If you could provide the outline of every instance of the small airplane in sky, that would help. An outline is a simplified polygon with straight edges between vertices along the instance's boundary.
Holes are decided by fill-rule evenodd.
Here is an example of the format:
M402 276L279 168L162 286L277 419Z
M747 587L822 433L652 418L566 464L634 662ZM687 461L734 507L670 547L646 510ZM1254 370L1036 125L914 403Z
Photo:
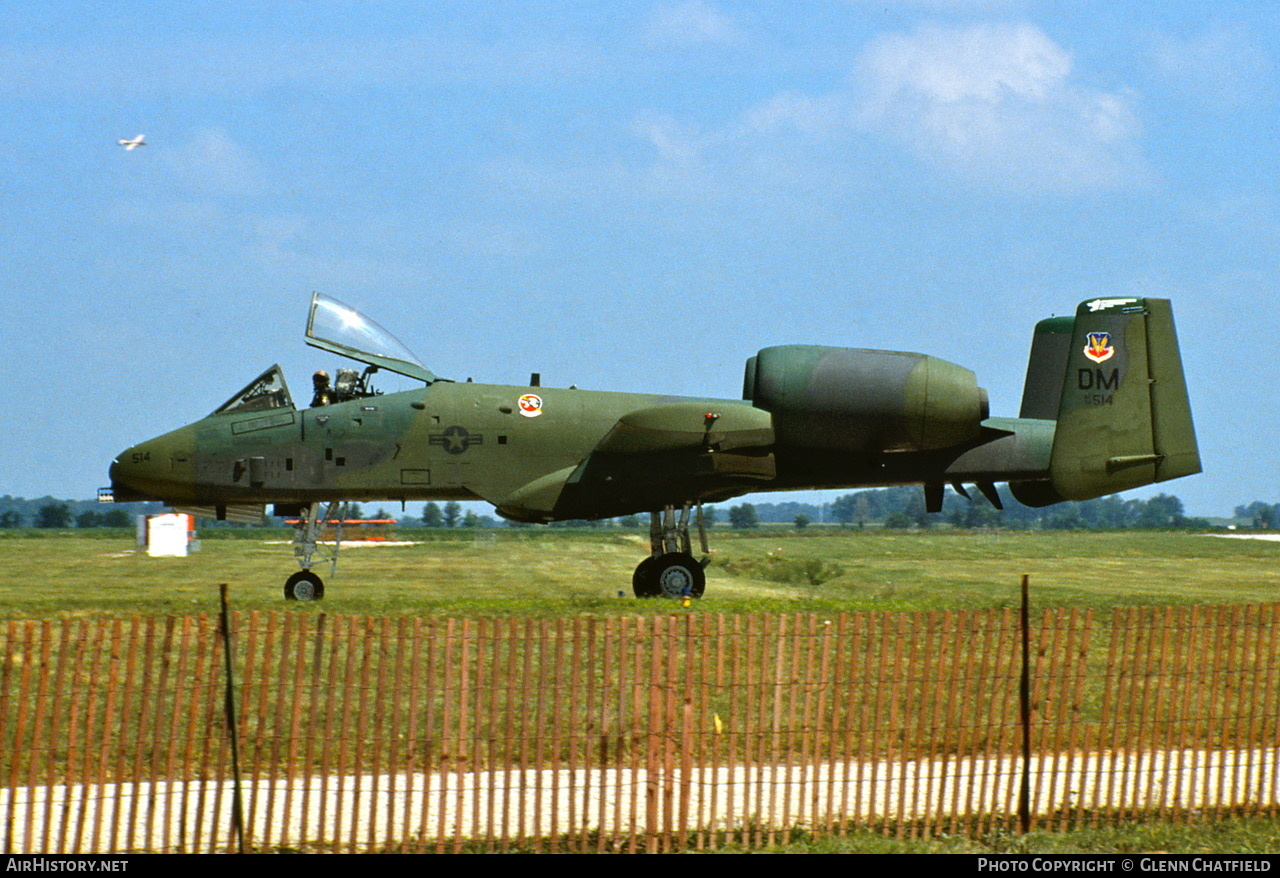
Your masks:
M267 503L281 516L297 518L294 550L301 569L286 581L285 598L310 601L324 596L323 580L311 569L324 523L342 501L485 500L508 520L539 523L651 513L650 551L632 575L637 597L702 595L709 552L701 506L756 492L922 485L927 512L940 512L947 483L966 498L969 483L1000 509L995 482L1006 482L1019 502L1035 507L1102 496L1199 472L1201 467L1170 302L1153 298L1097 299L1080 304L1074 315L1043 319L1035 326L1019 417L991 417L986 392L967 368L920 353L798 345L765 348L746 360L743 399L712 399L543 387L536 372L525 386L504 386L452 381L435 375L383 328L336 299L316 293L305 332L308 345L367 364L365 370L339 369L333 385L324 371L314 374L315 395L308 407L294 404L279 366L270 367L204 419L124 450L110 466L111 487L99 491L103 502L153 500L216 519L261 522ZM380 368L422 381L421 388L382 395L369 382ZM694 558L690 525L697 527L703 558Z
M138 147L146 145L145 139L145 135L141 134L132 139L122 139L118 140L118 145L125 147L125 151L131 151Z

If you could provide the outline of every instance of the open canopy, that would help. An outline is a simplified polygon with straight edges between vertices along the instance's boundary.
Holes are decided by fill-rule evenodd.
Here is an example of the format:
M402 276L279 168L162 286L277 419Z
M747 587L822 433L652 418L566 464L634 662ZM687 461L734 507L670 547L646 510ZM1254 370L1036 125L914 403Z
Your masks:
M306 331L306 343L312 346L429 383L436 381L438 377L419 362L415 355L386 330L351 307L327 295L315 293L312 300Z

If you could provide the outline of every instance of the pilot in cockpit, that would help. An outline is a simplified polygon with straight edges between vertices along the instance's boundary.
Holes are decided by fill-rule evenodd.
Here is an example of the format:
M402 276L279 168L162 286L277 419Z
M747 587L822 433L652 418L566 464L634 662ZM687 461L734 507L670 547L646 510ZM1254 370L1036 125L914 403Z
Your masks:
M324 370L317 370L313 376L313 383L314 391L313 398L311 402L311 407L326 406L330 404L334 401L328 373Z

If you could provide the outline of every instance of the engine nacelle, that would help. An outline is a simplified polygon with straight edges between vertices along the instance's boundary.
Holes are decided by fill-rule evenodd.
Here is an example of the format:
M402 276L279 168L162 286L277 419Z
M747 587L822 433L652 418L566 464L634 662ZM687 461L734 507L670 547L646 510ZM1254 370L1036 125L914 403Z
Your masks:
M743 397L771 414L778 444L840 451L928 451L961 444L978 438L982 421L988 417L987 392L978 386L973 372L953 363L916 353L801 345L768 347L747 361Z

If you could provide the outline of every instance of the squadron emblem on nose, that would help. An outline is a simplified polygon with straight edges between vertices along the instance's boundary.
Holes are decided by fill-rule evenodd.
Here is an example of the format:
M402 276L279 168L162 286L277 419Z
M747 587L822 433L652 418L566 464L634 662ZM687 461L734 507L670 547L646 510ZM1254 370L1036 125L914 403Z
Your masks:
M532 418L540 416L542 412L543 401L540 396L531 393L522 395L518 401L518 405L521 415Z

